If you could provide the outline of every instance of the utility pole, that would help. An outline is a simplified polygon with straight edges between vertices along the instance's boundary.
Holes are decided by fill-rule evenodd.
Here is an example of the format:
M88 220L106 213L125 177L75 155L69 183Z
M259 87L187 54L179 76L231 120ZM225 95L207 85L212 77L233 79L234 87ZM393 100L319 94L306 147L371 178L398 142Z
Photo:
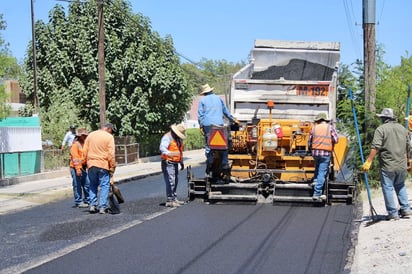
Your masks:
M105 77L104 42L104 27L103 4L103 0L98 0L98 64L99 86L99 92L100 114L100 126L102 127L106 122L106 116L105 85Z
M376 87L375 83L376 77L376 65L375 42L375 20L376 0L363 0L363 26L364 48L364 72L365 104L365 108L366 112L372 114L376 113L375 103L376 99Z
M33 0L31 0L31 13L32 33L32 45L33 65L33 101L34 113L32 114L37 115L38 113L38 106L37 87L37 64L36 59L35 34L34 12L34 7Z

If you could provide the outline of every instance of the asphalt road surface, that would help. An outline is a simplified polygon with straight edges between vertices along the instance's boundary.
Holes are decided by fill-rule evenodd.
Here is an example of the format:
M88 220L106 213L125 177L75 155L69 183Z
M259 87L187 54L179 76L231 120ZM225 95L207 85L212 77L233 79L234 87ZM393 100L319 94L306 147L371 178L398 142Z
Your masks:
M0 273L201 273L343 273L351 243L351 232L354 215L354 206L338 205L323 207L303 207L273 206L268 204L248 205L210 205L197 201L191 202L177 209L164 208L165 192L164 183L161 174L140 180L123 184L119 186L127 202L121 206L122 213L118 215L89 214L86 209L71 208L72 198L13 214L0 216L1 229L0 234ZM185 172L181 172L178 196L185 197L187 192ZM204 172L204 168L195 168L195 173Z

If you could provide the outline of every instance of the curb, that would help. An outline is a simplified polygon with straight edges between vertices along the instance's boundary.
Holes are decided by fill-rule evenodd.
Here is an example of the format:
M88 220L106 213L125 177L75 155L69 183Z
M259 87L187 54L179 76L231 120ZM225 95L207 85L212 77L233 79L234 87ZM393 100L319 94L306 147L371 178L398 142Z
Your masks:
M70 176L70 173L68 169L69 168L63 169L55 171L44 172L28 175L9 178L7 178L0 180L0 187L8 186L26 182L42 180L49 179L53 179L57 177L61 177Z
M0 188L3 187L34 181L53 179L60 177L71 177L68 165L67 167L61 167L60 169L52 171L42 172L34 174L27 175L9 178L1 179L0 182ZM120 165L118 166L121 167L135 165L146 163L157 162L161 161L160 155L151 156L147 157L139 158L136 162L128 164ZM160 172L154 172L145 174L137 175L127 178L119 179L117 182L134 180L143 178L147 176L158 175L156 174L161 174L161 170ZM189 154L192 153L199 153L204 150L192 150L184 152Z

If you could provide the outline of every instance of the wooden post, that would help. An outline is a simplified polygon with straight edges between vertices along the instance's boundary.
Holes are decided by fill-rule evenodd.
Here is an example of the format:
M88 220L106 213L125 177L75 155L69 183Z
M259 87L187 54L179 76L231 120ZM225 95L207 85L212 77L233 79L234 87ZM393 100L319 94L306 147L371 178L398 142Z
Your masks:
M31 12L32 32L32 45L33 65L33 99L34 115L38 114L38 106L37 85L37 67L36 56L36 52L35 39L36 41L35 35L35 31L34 12L34 7L33 0L31 0Z
M100 114L100 126L102 127L106 122L106 112L105 89L105 71L104 48L104 27L103 4L103 0L99 0L98 3L98 63L99 85L99 92Z
M371 140L373 137L373 133L369 130L372 126L371 119L369 119L369 114L372 118L376 112L375 102L376 100L376 65L375 42L375 0L363 0L363 25L364 47L364 67L365 111L365 136L364 140Z
M363 25L364 47L364 77L365 85L364 83L365 93L365 110L372 114L376 112L375 104L376 98L376 52L375 54L376 49L375 42L376 44L375 33L375 5L376 0L363 0Z

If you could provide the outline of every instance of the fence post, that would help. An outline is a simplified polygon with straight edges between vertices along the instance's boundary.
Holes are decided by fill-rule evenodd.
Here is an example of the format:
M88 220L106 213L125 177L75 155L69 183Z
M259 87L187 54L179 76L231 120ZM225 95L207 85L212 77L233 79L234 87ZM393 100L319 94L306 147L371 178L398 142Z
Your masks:
M127 146L126 141L124 145L124 149L125 153L124 151L125 162L126 166L128 163L128 157L127 150Z
M3 179L4 169L4 155L2 152L0 155L0 179Z

